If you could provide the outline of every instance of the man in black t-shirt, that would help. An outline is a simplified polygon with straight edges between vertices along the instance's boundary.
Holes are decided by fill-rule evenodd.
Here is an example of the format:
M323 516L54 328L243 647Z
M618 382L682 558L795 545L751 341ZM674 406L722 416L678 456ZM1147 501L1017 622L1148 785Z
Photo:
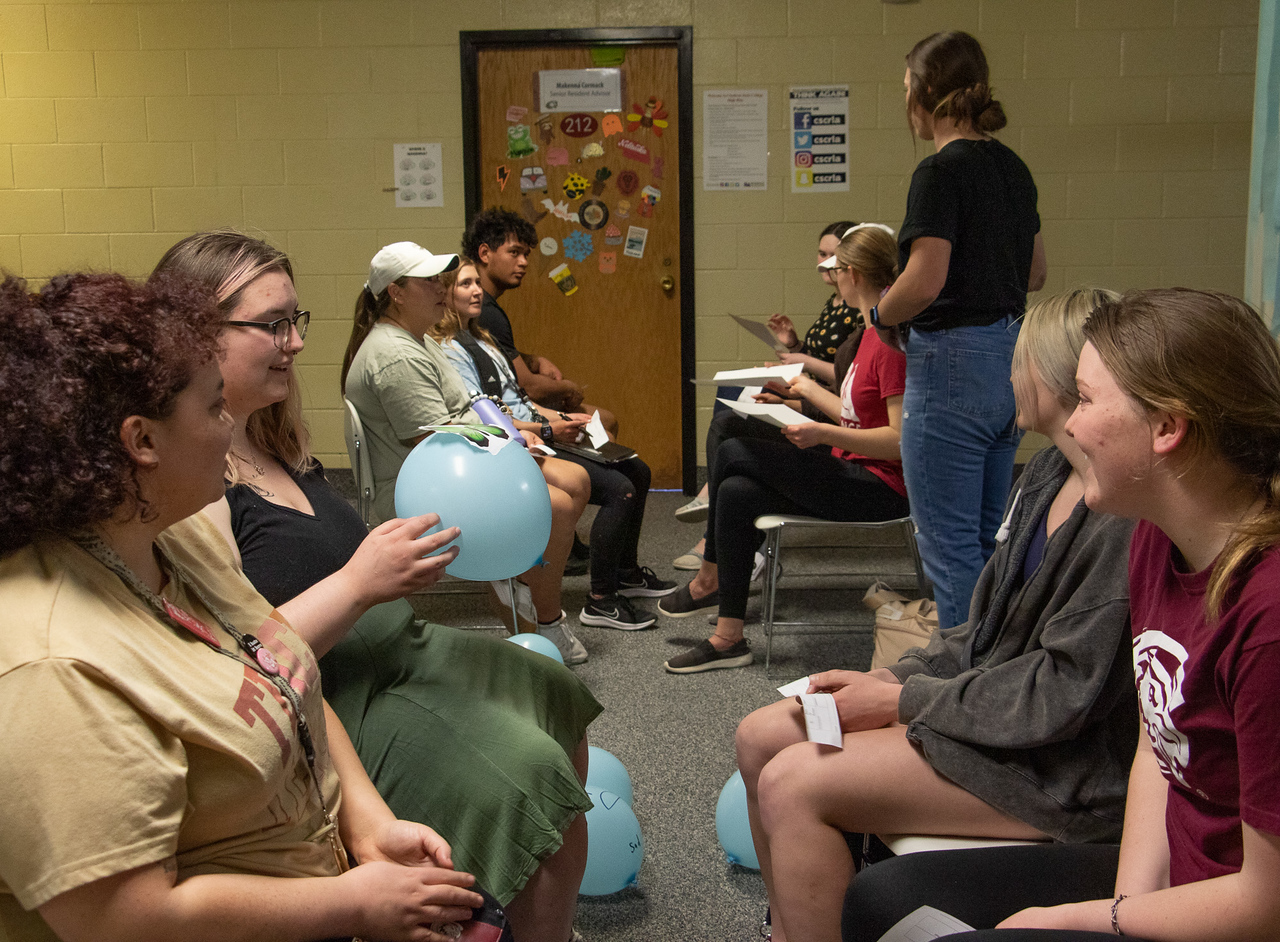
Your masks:
M467 228L462 240L463 254L475 260L484 294L483 308L478 321L493 337L512 366L518 382L534 402L555 410L570 412L600 412L602 422L611 436L616 435L618 421L610 411L583 402L583 391L580 385L565 378L556 365L545 356L520 352L516 345L510 320L497 300L504 292L520 287L528 266L528 258L537 237L535 228L522 216L501 208L491 208L478 214Z

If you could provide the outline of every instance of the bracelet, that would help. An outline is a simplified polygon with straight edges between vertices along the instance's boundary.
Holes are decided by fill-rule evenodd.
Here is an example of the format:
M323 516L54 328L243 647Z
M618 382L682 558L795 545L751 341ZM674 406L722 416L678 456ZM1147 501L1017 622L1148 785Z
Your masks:
M1118 911L1121 901L1129 897L1124 894L1119 894L1113 902L1111 908L1111 925L1115 934L1122 937L1124 934L1119 926L1118 919Z

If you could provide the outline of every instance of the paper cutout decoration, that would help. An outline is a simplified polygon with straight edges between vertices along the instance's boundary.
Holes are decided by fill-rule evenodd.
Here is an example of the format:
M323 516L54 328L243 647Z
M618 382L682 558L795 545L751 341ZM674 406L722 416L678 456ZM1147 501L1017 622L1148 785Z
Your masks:
M543 144L548 144L553 138L554 132L553 125L554 119L553 115L548 114L544 114L539 116L536 122L539 131L540 139Z
M541 205L549 212L559 219L577 224L579 221L579 213L570 211L566 202L562 200L558 203L554 203L550 198L546 198L541 201Z
M651 174L654 179L662 179L663 177L664 167L665 161L663 157L654 157L652 163Z
M612 172L607 166L596 169L595 178L591 188L592 194L597 196L603 193L608 179L612 176Z
M531 139L529 126L524 124L515 124L508 127L508 143L507 158L512 159L520 159L531 155L537 151L537 147Z
M638 208L638 215L642 217L652 217L654 210L654 204L648 203L642 201Z
M603 145L599 142L592 142L587 144L582 148L581 159L590 159L601 158L605 155Z
M616 271L617 263L617 254L615 250L608 252L601 252L599 258L599 271L604 274L611 274Z
M601 129L604 137L607 138L620 133L625 129L619 115L615 114L606 114L602 120Z
M567 166L569 162L569 154L566 148L560 147L549 147L546 152L546 162L548 166Z
M510 123L516 123L522 121L528 112L528 108L518 105L510 105L506 112L506 120Z
M585 195L590 185L589 181L582 175L575 173L570 173L562 185L563 190L566 196L571 200L575 200L579 199Z
M622 244L623 239L621 230L615 225L611 223L604 229L604 242L608 245L617 245Z
M580 113L574 113L566 116L560 121L560 131L569 137L578 138L588 137L595 133L599 125L597 119L590 114Z
M542 254L546 256L552 256L557 252L559 247L557 241L553 238L548 236L542 239L539 243L539 249Z
M589 234L583 231L574 231L563 239L563 249L566 258L578 262L582 261L594 251L593 239Z
M643 258L649 230L631 225L628 230L623 254L628 257L639 259Z
M578 209L582 227L589 230L597 230L603 227L609 219L609 213L605 204L599 200L593 198L584 201Z
M668 118L668 113L663 107L663 101L655 96L650 96L643 107L633 104L632 111L626 115L628 131L633 132L641 128L650 128L657 137L661 137L664 129L668 127L670 123L663 119Z
M617 145L624 155L634 160L647 164L651 161L648 149L645 145L627 138L621 138L617 143Z
M652 217L655 205L661 200L661 191L650 185L645 187L641 192L641 203L639 209L640 216Z
M549 214L547 210L539 212L529 197L526 196L521 199L521 215L535 226ZM544 200L543 203L550 203L550 200Z
M624 170L618 174L616 184L620 193L626 196L633 194L639 188L640 184L639 176L635 171L629 170Z
M541 166L525 167L521 172L520 185L522 193L526 193L536 190L541 190L545 193L548 187L547 179Z
M496 179L501 193L505 191L505 187L511 175L508 167L504 165L499 165L496 169Z
M549 276L560 290L566 297L571 295L576 292L577 288L576 281L568 268L567 264L562 264L553 269L549 272Z

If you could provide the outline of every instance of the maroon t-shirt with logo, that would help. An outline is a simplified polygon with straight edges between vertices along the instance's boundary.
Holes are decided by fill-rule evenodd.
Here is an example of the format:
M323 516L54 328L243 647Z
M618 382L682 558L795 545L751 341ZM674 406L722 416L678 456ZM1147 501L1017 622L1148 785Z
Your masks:
M1189 574L1171 541L1159 528L1143 520L1135 529L1129 557L1135 670L1144 727L1169 785L1166 813L1171 885L1180 885L1239 871L1243 860L1241 821L1260 831L1280 836L1280 550L1273 548L1232 589L1215 624L1209 624L1203 607L1211 569Z

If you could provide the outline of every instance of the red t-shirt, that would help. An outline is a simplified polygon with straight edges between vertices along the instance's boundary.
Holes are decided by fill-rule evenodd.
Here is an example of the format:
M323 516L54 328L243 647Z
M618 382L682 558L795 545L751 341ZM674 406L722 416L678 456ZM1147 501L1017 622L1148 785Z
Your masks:
M904 354L884 343L875 330L869 329L864 333L855 356L841 386L842 407L840 421L841 427L867 429L883 427L889 424L886 398L904 394L906 363ZM832 453L837 458L859 462L902 496L906 496L901 462L869 458L833 446Z
M1172 542L1160 529L1144 520L1135 529L1129 558L1135 670L1144 726L1169 785L1166 814L1171 884L1176 886L1239 871L1243 861L1241 819L1257 830L1280 836L1280 549L1272 548L1228 596L1216 625L1208 625L1203 604L1211 569L1192 574L1177 570Z

